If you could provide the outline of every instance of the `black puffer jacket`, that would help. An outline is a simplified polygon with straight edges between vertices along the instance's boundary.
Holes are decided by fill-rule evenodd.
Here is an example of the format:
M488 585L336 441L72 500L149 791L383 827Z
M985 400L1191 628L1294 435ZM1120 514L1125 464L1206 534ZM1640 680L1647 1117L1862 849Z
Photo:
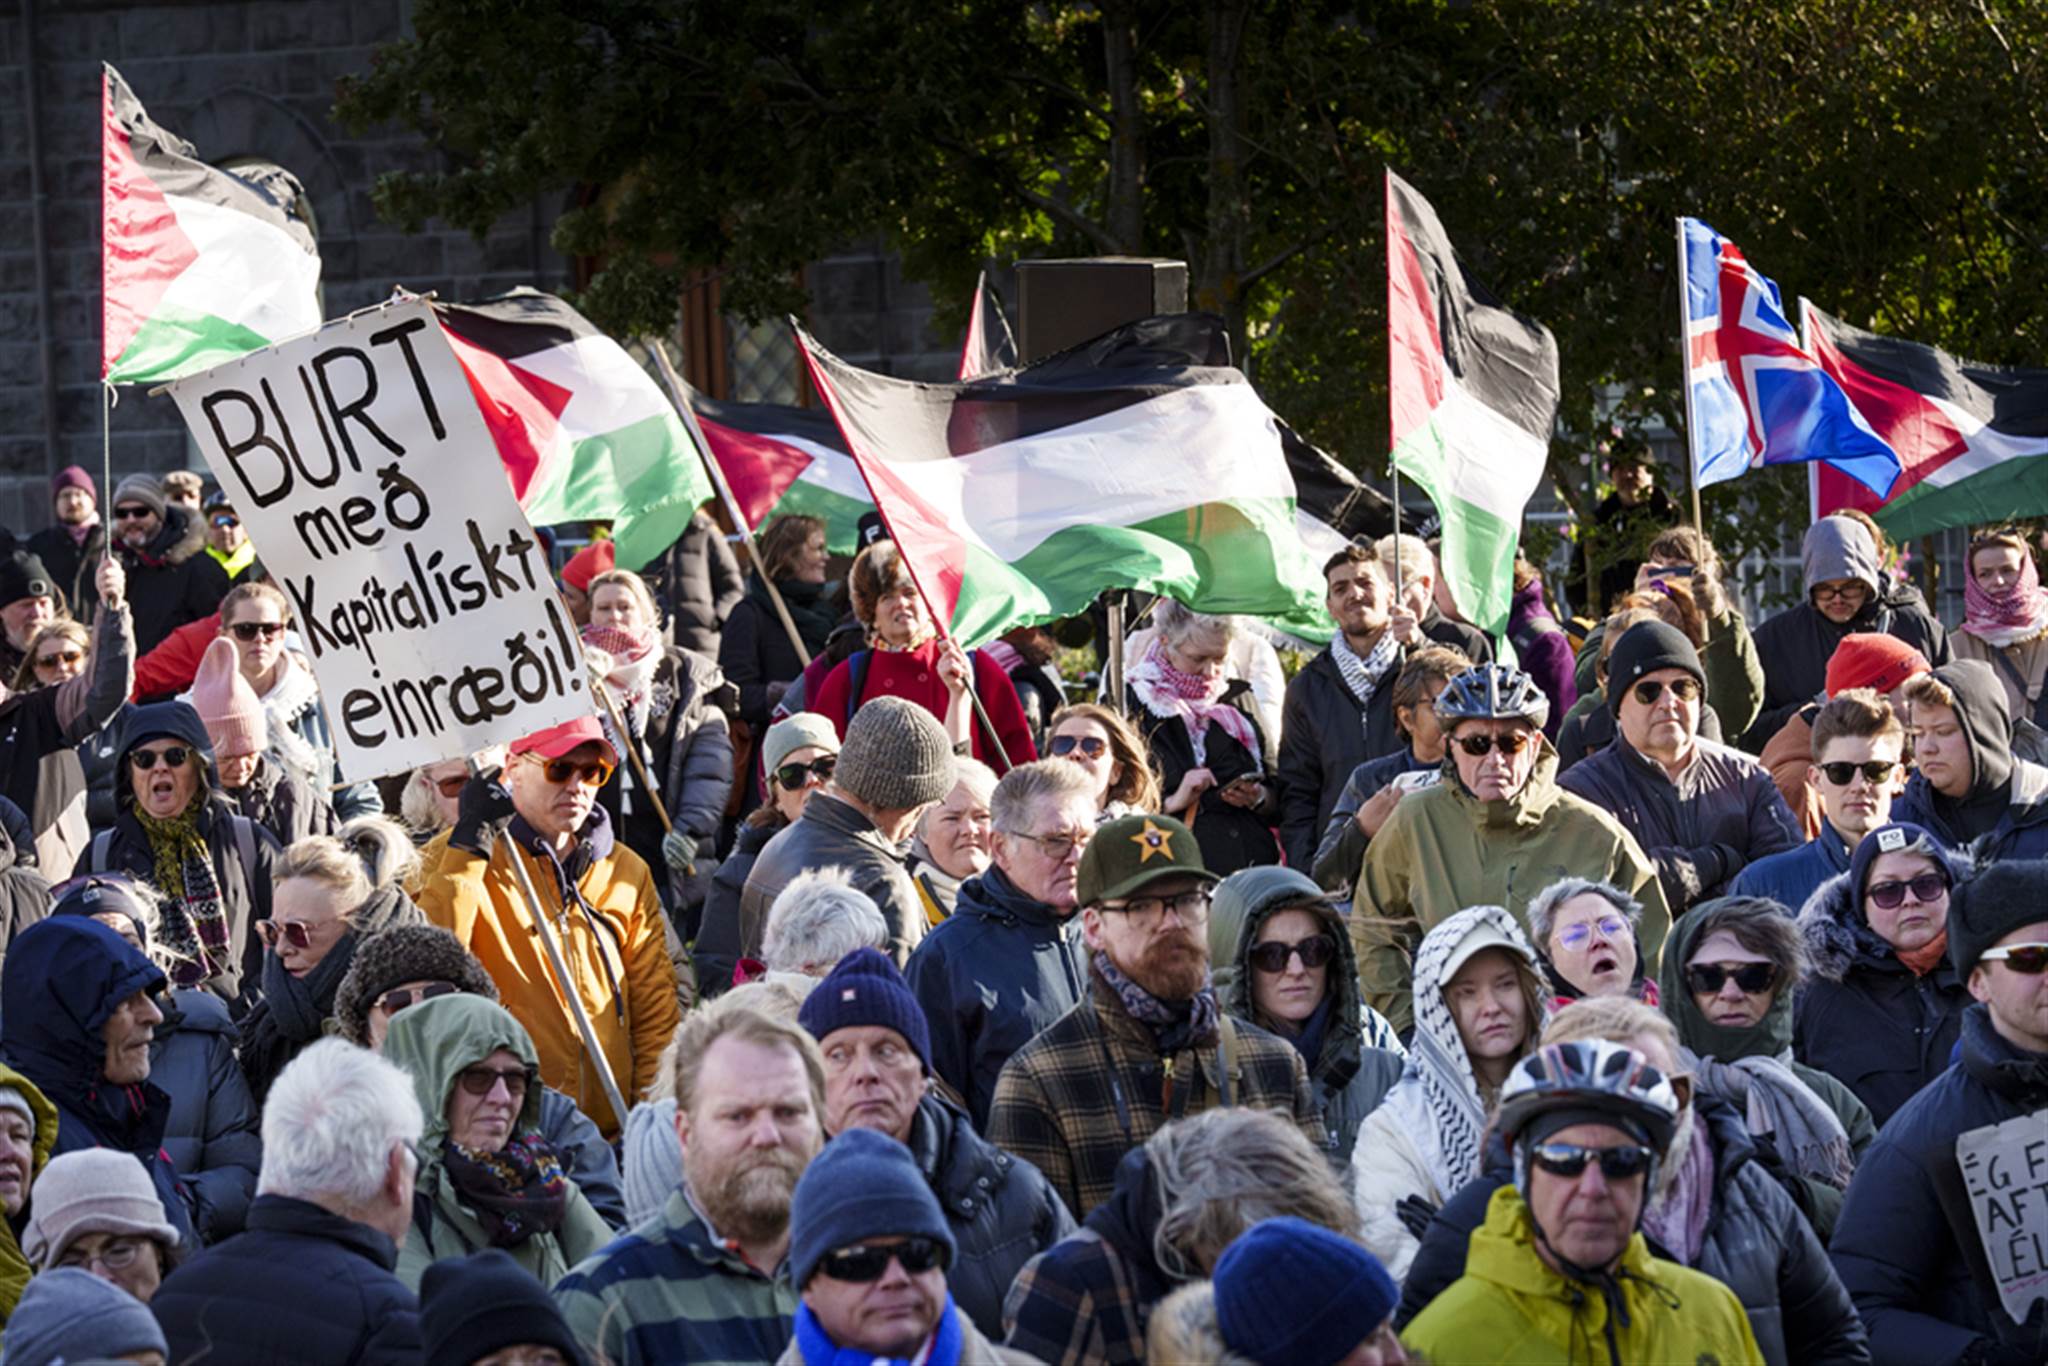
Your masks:
M1204 765L1215 777L1215 785L1202 793L1195 808L1180 816L1194 831L1206 869L1224 876L1243 867L1279 863L1281 851L1272 831L1280 810L1270 739L1264 735L1250 684L1236 679L1225 688L1218 703L1235 708L1248 719L1261 752L1254 754L1215 723L1207 728ZM1198 766L1187 724L1177 717L1163 718L1152 714L1128 687L1126 713L1138 728L1160 777L1162 794L1172 795L1190 770ZM1233 805L1222 798L1223 788L1239 777L1259 777L1267 790L1267 801L1255 809ZM1315 834L1310 832L1311 854Z
M920 1102L907 1144L944 1212L957 1244L957 1255L947 1274L948 1287L959 1307L988 1337L1000 1339L1003 1301L1023 1264L1075 1230L1073 1217L1035 1166L993 1146L979 1135L963 1112L929 1092Z
M1089 964L1077 923L1019 891L996 866L988 872L961 884L953 913L923 940L907 962L906 977L929 1022L932 1071L964 1098L977 1126L985 1126L1000 1070L1012 1054L1083 998Z
M1405 747L1395 725L1391 696L1398 668L1391 669L1375 691L1369 707L1362 705L1345 683L1327 648L1299 671L1286 688L1277 772L1280 788L1280 835L1290 866L1312 868L1318 841L1348 777L1358 765Z
M716 661L720 655L720 634L723 623L745 594L745 585L736 558L717 525L700 510L658 562L657 582L671 616L674 644Z
M730 987L738 960L743 956L740 907L747 881L761 852L771 839L788 826L778 816L762 824L742 823L732 849L714 873L695 934L691 938L691 960L701 1000L717 997Z
M733 755L727 714L722 704L730 693L715 662L684 650L669 649L656 667L650 691L662 709L644 717L636 742L641 759L660 786L660 798L675 829L694 838L708 859L733 784ZM686 937L695 931L694 920L710 886L706 873L690 875L670 867L661 851L664 829L628 757L598 795L621 841L643 859L657 878L663 904ZM608 714L599 718L615 747L621 743Z
M98 564L106 549L108 530L103 519L91 527L82 543L75 540L63 524L52 524L28 538L27 549L41 560L48 574L63 594L72 616L82 622L92 622L99 606L94 581Z
M194 1220L203 1241L214 1243L242 1230L255 1190L261 1163L260 1114L236 1057L238 1032L222 1002L204 991L176 990L162 1002L165 1015L151 1048L151 1081L169 1095L171 1103L162 1144L185 1185L194 1192Z
M205 554L204 528L199 519L177 505L166 505L158 535L139 551L116 538L116 553L127 575L127 598L133 615L136 657L148 653L177 627L212 616L230 587L226 573L212 556Z

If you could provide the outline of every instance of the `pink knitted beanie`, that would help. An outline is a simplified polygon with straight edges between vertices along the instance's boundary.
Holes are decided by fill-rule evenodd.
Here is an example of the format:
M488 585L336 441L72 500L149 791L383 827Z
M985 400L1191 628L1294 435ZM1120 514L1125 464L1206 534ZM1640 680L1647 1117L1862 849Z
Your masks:
M191 702L208 732L217 760L261 752L267 746L267 731L264 711L250 684L240 675L235 645L223 636L211 641L200 665L191 690Z

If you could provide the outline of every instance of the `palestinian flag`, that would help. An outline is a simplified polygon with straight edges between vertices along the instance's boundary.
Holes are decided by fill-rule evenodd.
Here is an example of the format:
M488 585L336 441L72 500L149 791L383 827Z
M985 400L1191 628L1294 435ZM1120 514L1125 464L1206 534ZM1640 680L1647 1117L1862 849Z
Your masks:
M1074 614L1107 588L1132 587L1170 595L1201 611L1284 617L1310 631L1323 619L1321 579L1295 532L1296 496L1279 423L1238 370L1207 363L1223 334L1220 319L1195 316L1146 319L1029 367L976 383L921 384L865 372L839 360L799 330L815 387L836 420L922 592L950 633L972 647L1015 625Z
M1525 505L1541 481L1560 391L1557 347L1546 327L1501 307L1465 271L1431 204L1389 170L1386 175L1391 434L1393 464L1427 490L1443 524L1439 558L1446 581L1467 618L1497 640L1504 635L1510 603L1512 570Z
M318 295L320 262L312 235L294 208L302 189L286 172L248 179L194 159L192 145L154 124L116 69L103 66L102 378L109 384L165 381L188 375L318 327L322 320Z
M618 344L557 297L524 288L479 303L434 305L444 332L464 368L523 510L535 525L584 520L611 520L618 566L638 570L666 550L715 491L679 417L654 380Z
M1914 538L1952 527L2004 523L2015 518L2048 515L2048 369L1998 367L1958 358L1931 347L1870 333L1845 324L1802 299L1807 344L1824 369L1838 381L1864 419L1898 453L1903 471L1884 500L1832 467L1820 467L1814 481L1815 516L1851 507L1871 514L1896 539Z
M1018 353L1015 341L998 299L990 286L985 271L979 276L963 343L957 378L963 381L981 379L1015 367L1018 362Z
M873 508L873 499L829 412L783 405L712 400L694 392L688 396L702 431L750 528L757 529L771 516L794 514L816 515L825 522L828 548L835 554L855 553L858 520Z

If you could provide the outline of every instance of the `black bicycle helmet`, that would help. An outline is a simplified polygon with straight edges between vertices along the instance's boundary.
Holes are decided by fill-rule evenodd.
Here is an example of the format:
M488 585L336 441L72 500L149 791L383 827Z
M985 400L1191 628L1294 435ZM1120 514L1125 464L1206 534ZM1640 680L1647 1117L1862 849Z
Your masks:
M1438 719L1446 728L1466 719L1522 719L1540 730L1549 717L1549 699L1533 679L1523 671L1496 663L1478 665L1452 678L1436 696L1433 708Z

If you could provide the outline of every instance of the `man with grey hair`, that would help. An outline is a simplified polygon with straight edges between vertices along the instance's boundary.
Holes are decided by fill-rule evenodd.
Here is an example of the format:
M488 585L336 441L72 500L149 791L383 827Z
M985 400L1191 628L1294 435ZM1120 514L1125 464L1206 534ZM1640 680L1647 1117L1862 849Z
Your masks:
M246 1230L196 1257L166 1278L150 1305L170 1344L170 1361L317 1361L325 1363L410 1362L421 1351L416 1297L393 1273L397 1244L410 1225L423 1117L410 1077L377 1055L336 1038L309 1045L280 1073L267 1098L262 1125L264 1159Z
M1391 584L1397 585L1395 610L1390 614L1390 628L1398 640L1410 647L1433 643L1459 649L1474 665L1490 662L1494 656L1490 639L1477 628L1446 616L1437 606L1436 595L1439 565L1427 542L1411 534L1389 534L1376 541L1375 550Z
M1080 1000L1087 980L1085 951L1074 932L1077 865L1096 824L1096 801L1088 774L1063 758L1017 765L997 785L991 801L993 863L987 872L962 884L954 913L933 930L910 960L905 975L931 1027L931 1070L963 1099L978 1128L985 1125L999 1074L1011 1054Z
M824 977L838 961L859 947L870 947L888 952L890 931L873 899L853 887L850 876L843 868L821 868L797 876L778 894L769 910L763 939L762 958L769 970L798 973L813 977Z

